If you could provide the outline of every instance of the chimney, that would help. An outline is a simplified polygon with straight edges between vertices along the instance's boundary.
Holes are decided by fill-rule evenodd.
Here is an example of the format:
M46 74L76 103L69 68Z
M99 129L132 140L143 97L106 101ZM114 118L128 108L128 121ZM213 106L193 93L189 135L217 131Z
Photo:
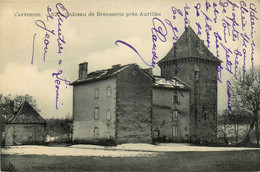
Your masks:
M9 108L10 112L14 112L14 100L10 100L9 104Z
M82 63L80 63L79 66L79 79L86 79L87 78L88 70L88 63L86 62Z
M153 75L153 68L147 68L142 70L144 70L144 71L152 75Z
M112 65L112 68L116 68L121 66L121 64L115 64L117 65Z

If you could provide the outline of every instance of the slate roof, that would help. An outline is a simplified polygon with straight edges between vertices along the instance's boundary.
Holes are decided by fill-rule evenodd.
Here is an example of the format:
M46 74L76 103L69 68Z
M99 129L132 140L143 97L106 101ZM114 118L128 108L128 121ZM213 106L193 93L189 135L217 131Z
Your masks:
M165 62L170 61L175 59L179 59L188 57L192 57L214 61L221 63L221 60L220 60L213 55L204 44L204 43L197 35L189 25L187 28L180 37L177 41L176 43L167 54L165 57L158 62L159 64Z
M155 80L154 85L154 87L161 88L176 89L180 89L189 90L190 88L189 86L185 84L181 81L180 80L175 78L167 79L163 77L159 76L154 76Z
M189 90L190 88L188 85L176 78L167 79L163 77L159 76L152 75L134 63L131 64L123 65L124 66L116 65L113 67L108 69L100 70L95 71L88 74L86 79L78 79L69 85L75 85L92 82L95 81L105 79L116 76L119 73L131 66L136 65L139 69L143 71L147 74L154 79L153 87L161 88L178 89L184 89Z
M15 114L13 118L8 121L9 124L45 124L46 122L32 106L26 101L24 101L19 108L17 113Z
M129 67L133 65L137 65L135 64L126 64L128 65L119 66L121 65L116 65L113 67L108 69L100 70L95 71L88 74L86 79L78 79L69 85L76 85L84 83L92 82L93 81L105 79L116 76L119 73Z

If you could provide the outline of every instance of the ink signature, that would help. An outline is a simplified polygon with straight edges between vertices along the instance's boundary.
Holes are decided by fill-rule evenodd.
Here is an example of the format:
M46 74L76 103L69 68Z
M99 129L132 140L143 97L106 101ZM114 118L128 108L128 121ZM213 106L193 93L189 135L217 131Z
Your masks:
M59 94L59 89L61 82L63 82L67 85L71 84L69 83L71 82L65 79L67 78L62 79L59 77L62 73L62 71L61 69L58 73L54 73L53 72L52 77L56 76L56 80L53 82L57 85L55 85L56 91L56 109L58 109Z
M151 29L152 35L153 44L152 53L152 63L150 64L144 60L144 59L134 47L127 43L121 40L118 40L114 43L118 46L119 46L118 43L120 43L127 46L133 50L141 59L147 66L154 68L156 64L156 59L157 61L158 57L156 53L156 49L157 45L156 44L157 40L160 40L162 42L166 42L166 37L168 33L168 32L165 25L159 18L155 17L154 17L152 21L153 21L153 28ZM158 26L157 24L158 22Z
M56 16L58 17L57 36L57 40L58 54L61 54L64 47L62 46L66 43L64 37L64 35L62 33L62 23L69 17L69 13L67 9L65 8L63 4L59 3L57 3L56 6L56 11L57 9ZM46 59L46 55L48 52L49 38L52 36L56 36L56 33L54 29L49 29L46 25L44 21L40 20L36 20L35 23L37 26L45 31L44 42L43 40L44 46L43 61L44 63ZM58 70L60 71L57 73L52 73L52 77L56 76L56 80L54 81L56 90L56 108L58 111L59 94L59 90L61 82L62 80L67 85L71 84L70 83L66 78L64 79L62 79L58 76L62 74L62 70ZM52 10L48 5L47 7L47 17L46 17L48 22L54 19L52 15ZM34 48L35 44L36 32L33 37L33 48L32 55L31 64L33 64L34 56ZM58 64L59 66L62 62L62 60L60 59L58 59Z

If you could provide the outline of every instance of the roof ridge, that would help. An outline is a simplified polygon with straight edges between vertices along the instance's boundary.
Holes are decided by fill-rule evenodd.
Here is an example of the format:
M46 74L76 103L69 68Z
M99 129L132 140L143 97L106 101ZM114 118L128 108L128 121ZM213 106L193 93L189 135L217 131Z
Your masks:
M113 67L111 67L109 68L96 70L89 73L90 75L90 73L94 73L100 71L106 71L110 69L113 69ZM131 63L127 64L118 66L121 68L128 65L137 64L135 63Z
M20 112L25 103L25 100L20 106L18 111L14 116L11 120L10 118L10 122L9 120L10 123L15 120L18 115Z
M195 32L192 28L191 26L188 26L181 35L176 42L171 48L169 52L158 62L159 64L165 62L175 60L186 57L195 57L211 61L221 62L221 60L220 60L212 54L208 48L204 44L202 45L203 53L199 52L198 47L199 49L198 45L199 41L203 42L201 38ZM208 52L210 53L205 53Z
M98 74L98 70L92 72L88 73L87 77L82 79L77 79L69 85L75 85L87 82L91 82L91 81L103 79L113 77L115 77L117 74L118 73L133 65L135 65L139 66L135 63L128 63L130 64L121 65L118 67L113 67L101 70L99 70L100 71L104 71L100 73L99 72Z
M191 30L190 26L186 29L188 29L188 34L189 44L191 45L192 44L191 39L191 32L190 34ZM190 56L192 56L192 53L191 46L189 46Z
M29 102L25 100L21 105L20 104L19 110L14 116L8 123L31 123L31 124L36 123L46 123L45 119L31 106ZM19 118L24 117L22 116L27 116L25 117L30 119L26 122L23 121L21 122ZM22 113L23 112L25 113Z

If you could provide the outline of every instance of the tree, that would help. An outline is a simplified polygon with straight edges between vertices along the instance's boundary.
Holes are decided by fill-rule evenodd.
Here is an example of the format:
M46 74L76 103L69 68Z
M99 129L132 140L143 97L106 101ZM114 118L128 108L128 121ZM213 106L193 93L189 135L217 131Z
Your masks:
M238 113L239 114L243 114L243 115L250 126L247 139L249 139L249 137L250 131L254 131L256 138L258 147L259 145L259 121L260 99L260 69L259 67L257 68L251 69L247 71L243 71L239 70L237 77L232 79L231 92L231 103L232 109L235 109Z
M26 101L38 112L40 112L40 108L39 110L37 106L37 101L31 96L28 94L24 94L26 95L16 95L14 99L13 98L14 102L14 110L18 110L18 109L23 102ZM6 95L8 96L2 96L4 95L0 94L0 104L9 104L10 100L12 100L12 97L14 97L10 94Z
M14 108L13 110L17 111L21 104L25 101L27 101L37 112L41 112L40 111L37 107L37 103L35 99L31 96L27 94L23 95L25 96L21 95L15 96L14 101ZM7 121L13 117L13 114L7 113L2 107L0 114L0 132L1 134L0 139L1 147L3 143L4 144L3 140L4 136L5 121ZM0 94L0 108L1 106L4 107L9 106L10 101L11 101L13 96L10 94L9 94L6 96L5 96L2 94Z
M218 129L219 135L223 135L223 141L227 146L228 142L227 136L228 134L229 118L230 111L227 109L226 109L221 113L223 114L219 115L217 119L218 120L217 124L218 122Z

